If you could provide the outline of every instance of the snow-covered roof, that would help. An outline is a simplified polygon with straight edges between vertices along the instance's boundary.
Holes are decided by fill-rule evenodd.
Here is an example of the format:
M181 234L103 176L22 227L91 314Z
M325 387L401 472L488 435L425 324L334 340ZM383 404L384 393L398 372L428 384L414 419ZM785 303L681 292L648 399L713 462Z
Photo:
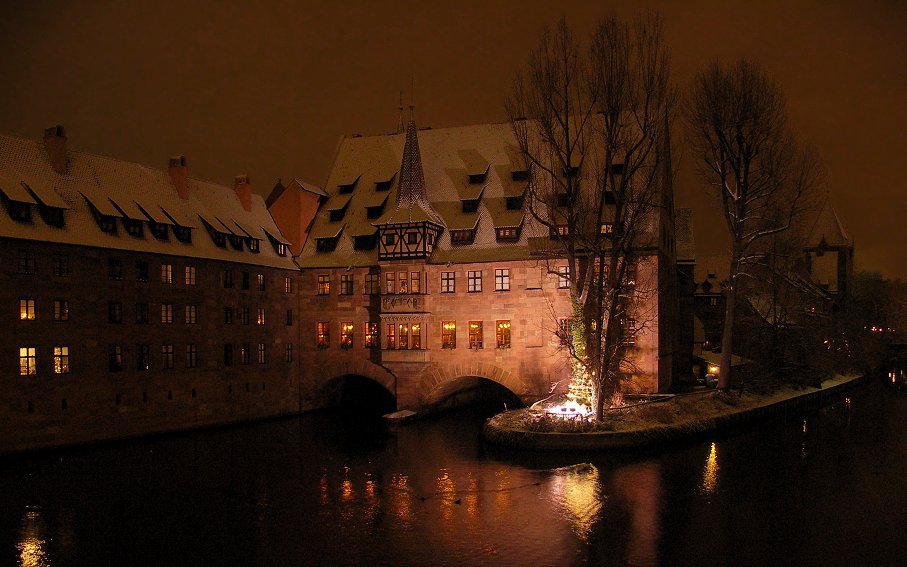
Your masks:
M280 242L286 241L275 224L260 196L252 194L250 211L245 210L232 188L205 181L188 178L188 199L180 198L167 171L84 152L67 151L68 165L66 173L60 174L53 169L42 142L0 135L0 188L9 199L26 203L35 203L32 194L44 205L64 209L64 224L60 228L49 225L37 214L32 214L30 222L21 222L0 211L0 237L34 240L85 246L219 260L290 269L297 268L291 258L279 256L268 238L268 232ZM102 232L91 207L106 215L146 222L150 221L193 229L191 243L183 243L172 235L165 241L157 239L146 229L141 236L129 235L121 224L115 234ZM203 226L203 218L219 231L252 237L261 241L258 254L246 249L218 248Z

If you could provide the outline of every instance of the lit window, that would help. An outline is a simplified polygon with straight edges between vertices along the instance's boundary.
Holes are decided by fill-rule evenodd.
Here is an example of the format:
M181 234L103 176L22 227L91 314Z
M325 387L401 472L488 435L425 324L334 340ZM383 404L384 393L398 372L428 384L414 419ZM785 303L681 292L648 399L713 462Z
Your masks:
M471 229L461 229L459 230L454 230L450 231L452 244L468 244L473 242L475 234L475 230Z
M442 272L441 277L441 293L455 293L455 272Z
M174 368L174 349L173 345L162 345L162 368L166 369L170 369Z
M146 371L150 369L150 346L146 344L137 345L137 359L136 370L141 371Z
M396 325L392 323L386 325L386 339L387 337L386 346L387 349L396 349Z
M572 324L570 318L560 318L559 321L559 328L558 337L563 345L567 345L572 343Z
M161 305L161 322L165 324L173 324L173 305L169 303L165 303Z
M329 295L330 291L330 275L318 275L317 281L318 281L317 291L318 295Z
M637 331L635 318L624 318L622 328L623 336L625 344L629 346L635 345Z
M509 269L495 269L495 291L510 291L510 278Z
M479 349L483 348L483 326L481 321L470 321L468 329L469 339L469 349Z
M52 267L53 275L57 277L66 277L70 275L69 257L64 254L59 254L55 253L52 257Z
M468 292L472 293L475 292L482 292L482 271L468 271Z
M23 274L35 274L36 270L36 259L34 254L27 250L20 249L18 252L18 273Z
M456 348L456 323L453 321L444 321L441 325L442 348L447 349L452 349Z
M36 375L36 347L19 347L19 351L20 375Z
M511 344L511 324L509 320L500 320L496 322L496 335L497 347L500 349L510 348Z
M185 285L196 285L196 266L185 266L184 273Z
M54 300L54 321L62 322L69 320L69 304L68 300L59 299L61 300Z
M20 299L20 320L35 320L36 316L36 303L34 299Z
M519 235L518 233L518 229L513 227L507 227L503 228L496 228L496 239L499 241L516 241Z
M408 349L409 329L408 324L402 323L397 325L398 329L397 346L398 349Z
M625 275L624 279L626 287L630 288L634 288L636 286L637 280L636 263L630 260L626 260Z
M604 235L609 235L613 233L613 223L607 222L601 224L600 233Z
M340 325L340 347L343 349L351 349L353 346L354 330L354 326L352 322L342 322Z
M318 322L316 325L316 342L317 348L322 349L328 348L330 345L330 328L328 322Z
M161 266L161 282L165 284L173 284L173 265L168 263L162 263Z
M288 276L284 276L284 283L285 283L284 287L285 293L292 293L293 291L293 281L292 277Z
M411 272L410 277L410 293L415 294L420 293L421 287L421 272Z
M293 362L293 344L288 342L285 346L285 362L289 363Z
M417 244L419 240L419 233L415 232L408 232L407 235L407 244Z
M569 286L569 266L558 266L557 269L557 274L558 282L557 287L560 289L567 289Z
M365 279L365 293L368 295L375 295L380 294L380 282L378 274L366 274Z
M109 371L114 372L123 370L123 360L122 345L109 345Z
M364 325L364 332L365 340L364 344L365 348L376 348L379 346L378 327L378 322L366 322Z
M386 281L385 294L392 294L396 293L396 276L395 272L386 272Z
M257 324L260 325L264 325L265 323L265 308L258 308L257 313Z
M258 350L257 348L258 356L258 364L262 365L267 363L266 354L266 343L258 343Z
M196 368L198 361L198 356L197 345L193 344L186 344L186 368Z
M243 343L241 346L241 364L246 365L250 364L251 356L249 343Z
M415 349L421 349L421 324L415 323L410 326L411 338L410 348Z
M265 291L266 287L266 282L265 275L263 274L257 274L257 287L259 291Z
M197 324L197 305L185 305L185 324Z
M399 282L398 292L401 294L408 294L408 276L407 272L399 272L398 280Z
M353 274L342 274L340 277L340 289L339 291L340 295L351 295L353 292Z

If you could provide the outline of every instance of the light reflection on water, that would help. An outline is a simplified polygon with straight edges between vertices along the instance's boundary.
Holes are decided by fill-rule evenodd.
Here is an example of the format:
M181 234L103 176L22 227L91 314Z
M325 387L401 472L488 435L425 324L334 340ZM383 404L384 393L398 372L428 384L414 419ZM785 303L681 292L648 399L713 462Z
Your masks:
M38 509L32 508L26 510L22 518L17 547L19 554L19 562L22 567L42 567L52 565L46 553L46 526Z
M585 463L554 470L547 487L550 491L550 498L561 508L563 515L571 525L573 530L580 539L586 541L594 525L598 521L603 504L604 498L601 493L600 477L598 469L590 463Z
M715 490L717 483L719 470L717 452L717 444L713 441L710 446L710 450L703 469L703 476L699 491L704 494L712 494Z

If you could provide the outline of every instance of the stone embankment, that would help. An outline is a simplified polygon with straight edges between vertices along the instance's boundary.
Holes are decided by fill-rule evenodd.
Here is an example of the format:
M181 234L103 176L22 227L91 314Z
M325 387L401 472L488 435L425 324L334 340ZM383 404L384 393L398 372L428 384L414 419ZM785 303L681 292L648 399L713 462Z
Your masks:
M821 407L843 396L848 391L868 381L869 377L839 376L824 382L822 387L805 390L785 390L769 396L758 397L738 406L728 406L725 411L689 419L680 418L676 422L667 424L655 423L615 431L563 432L535 431L515 426L514 420L507 420L507 413L497 415L487 420L483 431L485 439L494 444L514 448L547 451L590 451L619 448L638 447L723 429L776 416L792 414Z

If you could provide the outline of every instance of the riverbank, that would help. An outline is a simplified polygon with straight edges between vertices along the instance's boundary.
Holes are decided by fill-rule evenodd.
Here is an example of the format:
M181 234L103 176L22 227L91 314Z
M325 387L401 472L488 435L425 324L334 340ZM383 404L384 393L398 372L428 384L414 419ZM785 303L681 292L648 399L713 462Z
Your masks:
M524 409L501 413L489 419L482 430L485 439L494 444L515 448L535 450L594 450L642 446L717 430L768 417L820 406L868 380L868 376L836 376L822 382L821 388L801 388L785 387L768 394L709 391L674 396L663 401L648 403L609 412L607 419L598 423L584 422L556 423L558 431L552 431L552 421L557 419L546 415L540 410Z

